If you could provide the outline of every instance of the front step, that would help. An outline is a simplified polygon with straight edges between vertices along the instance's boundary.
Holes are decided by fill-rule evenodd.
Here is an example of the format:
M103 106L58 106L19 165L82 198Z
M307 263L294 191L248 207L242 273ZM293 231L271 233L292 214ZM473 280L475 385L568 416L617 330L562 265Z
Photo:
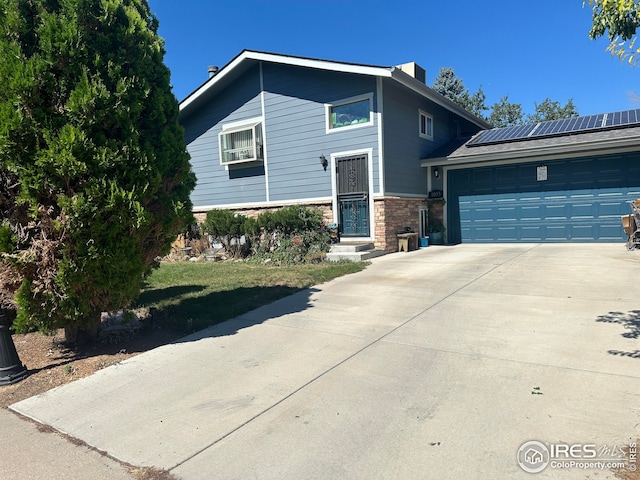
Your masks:
M384 250L375 249L373 243L341 243L332 245L329 252L326 256L327 260L332 261L363 261L380 256L385 254Z

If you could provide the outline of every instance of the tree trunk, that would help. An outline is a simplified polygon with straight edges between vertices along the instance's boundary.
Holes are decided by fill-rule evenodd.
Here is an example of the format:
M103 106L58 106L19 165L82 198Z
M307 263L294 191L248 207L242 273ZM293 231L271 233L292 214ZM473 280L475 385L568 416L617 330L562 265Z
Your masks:
M100 313L94 315L95 321L81 328L76 325L68 325L64 327L65 337L65 343L68 344L83 345L95 342L97 340L100 323Z

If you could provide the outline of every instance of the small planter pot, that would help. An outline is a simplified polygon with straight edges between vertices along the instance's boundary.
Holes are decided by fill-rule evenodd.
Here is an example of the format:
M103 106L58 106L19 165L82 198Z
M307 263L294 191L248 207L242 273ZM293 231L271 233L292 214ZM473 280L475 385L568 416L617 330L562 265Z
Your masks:
M444 243L443 234L442 232L430 232L428 236L429 240L429 244L430 243L434 245L440 245Z

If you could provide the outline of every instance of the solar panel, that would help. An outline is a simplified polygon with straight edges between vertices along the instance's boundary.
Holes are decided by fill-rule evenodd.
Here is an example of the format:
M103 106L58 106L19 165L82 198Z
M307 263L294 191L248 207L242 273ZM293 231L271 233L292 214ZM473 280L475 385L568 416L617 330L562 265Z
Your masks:
M590 115L523 125L492 129L484 131L468 142L466 146L477 146L542 138L553 136L561 136L592 131L620 128L635 125L640 125L640 109L601 114Z
M522 125L492 129L481 132L479 136L471 140L467 145L481 145L495 143L501 143L505 141L509 141L514 139L525 138L530 134L537 125L538 124L529 124L527 125Z

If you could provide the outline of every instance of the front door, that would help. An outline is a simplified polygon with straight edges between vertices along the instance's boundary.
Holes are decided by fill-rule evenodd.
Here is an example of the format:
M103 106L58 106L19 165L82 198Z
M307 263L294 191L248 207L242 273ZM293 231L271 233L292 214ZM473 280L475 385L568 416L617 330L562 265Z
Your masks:
M337 203L339 215L338 221L342 237L366 237L370 236L369 225L369 185L368 158L366 154L336 159L336 169Z

